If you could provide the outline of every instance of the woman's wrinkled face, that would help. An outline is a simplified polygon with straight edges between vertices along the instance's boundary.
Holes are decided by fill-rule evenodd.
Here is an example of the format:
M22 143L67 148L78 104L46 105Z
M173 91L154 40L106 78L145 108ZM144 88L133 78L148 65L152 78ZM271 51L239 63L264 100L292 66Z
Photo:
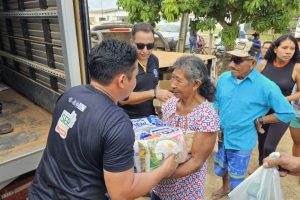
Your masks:
M276 54L276 58L280 60L280 61L287 62L292 58L295 52L295 46L294 42L289 39L285 39L287 40L282 41L279 46L274 49L274 53Z
M175 69L172 74L172 79L171 83L172 91L174 94L174 96L180 99L188 98L190 95L194 95L195 92L197 92L197 89L194 83L189 82L186 76L186 72L183 70L179 69Z

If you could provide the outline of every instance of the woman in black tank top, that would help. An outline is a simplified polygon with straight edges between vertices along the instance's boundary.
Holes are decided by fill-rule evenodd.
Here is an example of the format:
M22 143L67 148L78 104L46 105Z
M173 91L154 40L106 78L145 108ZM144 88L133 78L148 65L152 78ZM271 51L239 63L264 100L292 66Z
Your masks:
M286 97L288 101L294 101L300 98L300 89L293 94L292 93L293 88L295 84L300 88L300 56L299 47L297 41L293 36L289 35L283 35L273 42L271 46L267 52L263 60L257 69L259 71L268 78L276 83L280 88L282 92ZM263 125L263 129L265 130L265 134L258 133L259 165L262 165L263 159L276 150L276 148L280 140L290 124L288 123L279 122L274 124ZM293 151L295 148L295 152L298 152L300 157L300 118L299 121L299 128L291 128L291 134L294 142ZM270 110L268 114L273 113L273 110Z

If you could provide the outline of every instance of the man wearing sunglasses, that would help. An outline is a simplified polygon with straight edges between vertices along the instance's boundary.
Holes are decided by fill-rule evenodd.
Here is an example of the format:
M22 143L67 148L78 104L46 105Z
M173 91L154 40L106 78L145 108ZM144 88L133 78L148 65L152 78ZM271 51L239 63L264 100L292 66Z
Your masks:
M218 80L216 88L216 99L215 106L219 113L221 121L222 138L218 143L218 151L214 157L214 168L215 172L218 176L222 176L223 182L223 186L213 194L213 199L219 199L226 195L243 181L246 175L247 170L252 150L256 146L257 137L256 130L263 134L262 124L280 122L278 121L288 122L294 118L295 114L292 107L282 94L278 86L258 72L255 68L257 62L256 59L260 50L255 48L251 48L250 52L238 50L227 52L231 55L230 71L223 73ZM271 107L275 111L273 115L265 115Z
M138 118L146 117L150 115L156 115L155 109L153 105L153 99L156 98L162 101L167 100L174 95L167 90L160 89L158 86L159 70L159 62L157 57L152 54L154 47L154 29L150 24L146 23L138 23L133 26L131 34L131 44L137 48L138 54L138 71L136 87L129 97L119 103L131 119Z

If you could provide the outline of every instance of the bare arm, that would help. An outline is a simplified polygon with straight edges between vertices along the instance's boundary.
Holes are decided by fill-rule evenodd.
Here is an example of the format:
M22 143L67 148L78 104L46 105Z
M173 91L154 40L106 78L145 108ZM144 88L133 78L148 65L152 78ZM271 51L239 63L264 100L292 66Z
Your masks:
M281 121L273 114L270 114L262 117L264 124L277 123ZM257 130L260 134L264 134L265 132L265 131L262 127L262 123L261 125L258 121L258 119L255 120L255 125Z
M268 124L281 122L274 114L270 114L262 117L265 124Z
M174 174L172 174L171 178L174 178L186 176L190 174L194 173L202 167L205 162L212 151L214 147L216 140L217 134L216 132L210 133L198 133L200 132L196 133L195 134L193 141L191 152L191 159L179 166L176 170Z
M160 100L165 102L166 101L170 98L174 96L171 92L167 90L161 89L158 86L155 92L154 89L146 91L138 92L132 92L129 97L126 101L119 101L120 104L125 105L132 105L141 103L154 98L156 95L156 98Z
M107 185L108 192L112 200L129 200L134 199L145 194L151 190L159 181L170 176L174 171L178 165L175 161L175 156L173 155L166 159L162 166L158 168L151 172L135 174L132 168L126 171L122 172L114 173L104 170L104 176L106 187Z
M153 90L149 90L140 92L132 92L127 100L123 101L119 101L120 104L125 105L133 105L141 103L154 98L155 94L154 93L154 89L151 89Z
M288 101L294 101L300 99L300 63L296 63L298 64L295 64L294 70L292 76L293 80L296 82L297 88L297 92L293 94L286 97Z
M256 69L258 70L256 71L262 72L264 69L267 63L267 62L264 58Z

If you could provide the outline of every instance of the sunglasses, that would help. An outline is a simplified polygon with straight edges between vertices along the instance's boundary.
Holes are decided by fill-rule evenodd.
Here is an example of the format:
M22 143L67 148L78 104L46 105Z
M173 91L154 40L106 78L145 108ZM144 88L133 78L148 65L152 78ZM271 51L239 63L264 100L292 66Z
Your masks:
M143 43L135 43L137 47L138 50L143 50L145 47L146 46L148 50L155 48L154 47L154 43L145 44Z
M230 61L236 63L234 64L238 65L244 62L245 61L250 60L252 59L244 59L240 57L232 56L234 57L231 57Z

